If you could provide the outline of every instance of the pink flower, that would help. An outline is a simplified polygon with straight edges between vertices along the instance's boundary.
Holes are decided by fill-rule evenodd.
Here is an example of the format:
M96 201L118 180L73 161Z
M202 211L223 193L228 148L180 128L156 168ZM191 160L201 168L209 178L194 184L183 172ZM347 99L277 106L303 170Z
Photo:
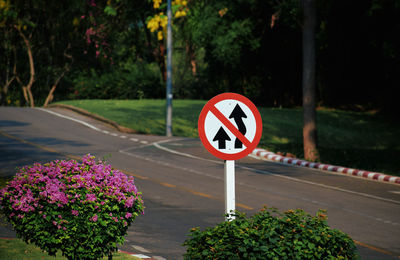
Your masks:
M92 202L96 200L96 195L94 194L87 194L86 197L87 202L88 201L92 201Z
M91 219L93 222L97 222L98 218L99 217L95 214Z
M75 210L71 210L71 212L74 216L78 216L79 215L79 211Z
M133 196L129 197L125 202L125 207L131 208L133 205L134 200L135 200Z
M132 213L128 212L127 212L125 216L126 219L129 219L132 215Z

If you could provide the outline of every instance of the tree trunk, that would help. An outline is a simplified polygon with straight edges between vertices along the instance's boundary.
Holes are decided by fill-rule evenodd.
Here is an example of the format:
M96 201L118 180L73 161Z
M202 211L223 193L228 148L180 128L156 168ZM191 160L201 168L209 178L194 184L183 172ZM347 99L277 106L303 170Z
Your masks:
M52 101L54 97L54 93L57 85L55 84L54 84L49 92L48 96L47 97L43 106L46 107L47 107L50 102L52 102Z
M315 47L315 37L316 15L316 11L315 0L303 0L303 11L304 15L303 34L303 83L302 81L303 89L303 135L304 155L306 160L315 161L319 160L319 154L317 148L317 138L316 115L316 97L315 70L316 66Z
M167 80L166 62L165 61L165 47L163 42L161 41L159 41L159 52L157 56L158 61L160 69L162 76L163 82L166 82Z
M23 95L25 100L26 104L29 104L29 99L26 86L22 86Z
M0 105L8 105L8 103L6 99L7 99L8 89L11 84L15 79L15 76L12 76L11 79L7 79L7 80L1 91L0 96Z
M64 56L69 59L71 59L71 61L70 63L65 65L64 70L59 76L54 83L51 89L50 90L48 95L43 106L46 107L47 107L50 102L52 102L52 101L54 97L54 93L58 84L59 84L60 80L64 77L67 72L69 72L71 66L73 62L73 58L72 55L67 54L67 50L69 50L71 46L71 44L68 44L68 45L64 52Z
M7 61L7 65L5 78L5 83L0 92L0 105L8 105L7 98L8 91L9 87L11 84L16 78L16 52L14 48L14 57L13 74L11 78L9 78L9 67L10 63L8 58Z
M151 35L149 30L144 30L145 32L146 37L145 46L151 50L151 53L153 51L151 45L152 40ZM144 24L146 24L146 20L142 13L140 14L141 22Z
M50 102L52 102L52 101L54 97L54 93L58 84L59 84L60 80L64 77L65 73L69 71L69 66L68 66L57 79L53 85L47 97L43 106L46 107L47 107Z
M30 79L27 85L23 87L24 96L27 102L28 104L29 102L30 107L35 107L33 95L31 89L35 80L35 73L32 50L30 43L28 39L22 32L21 29L16 26L15 27L15 28L19 33L21 37L22 37L27 49L28 59L29 57L30 73Z
M190 63L192 74L193 77L196 77L197 71L197 65L196 58L193 46L191 42L190 41L186 41L186 52L188 56Z

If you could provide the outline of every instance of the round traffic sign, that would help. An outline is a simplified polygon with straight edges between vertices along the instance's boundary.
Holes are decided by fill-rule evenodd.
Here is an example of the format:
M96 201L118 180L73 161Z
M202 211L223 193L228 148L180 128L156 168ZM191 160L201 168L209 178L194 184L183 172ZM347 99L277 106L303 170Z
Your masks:
M198 122L198 128L200 139L207 150L216 157L226 160L236 160L244 157L255 149L261 137L262 131L262 123L260 114L255 106L250 100L243 96L235 93L223 93L209 100L203 108L200 114Z

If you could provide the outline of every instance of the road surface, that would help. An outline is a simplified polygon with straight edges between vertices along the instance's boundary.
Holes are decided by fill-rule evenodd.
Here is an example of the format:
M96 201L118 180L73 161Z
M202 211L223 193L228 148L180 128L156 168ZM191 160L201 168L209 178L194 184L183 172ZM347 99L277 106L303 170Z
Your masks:
M185 249L182 245L192 227L210 227L224 220L224 180L223 161L214 157L207 152L198 139L138 135L120 133L110 126L67 110L0 107L0 176L14 176L16 167L37 162L44 163L54 159L77 158L89 153L100 159L105 159L114 167L136 177L136 184L142 193L146 208L144 216L138 217L129 230L126 243L120 249L130 252L142 253L155 259L181 259ZM383 183L305 168L288 166L247 157L236 162L236 209L250 215L255 213L265 205L283 210L301 208L314 215L318 209L325 209L328 213L328 224L347 233L356 241L362 259L400 259L400 185ZM3 236L12 236L13 232L6 228L0 227Z

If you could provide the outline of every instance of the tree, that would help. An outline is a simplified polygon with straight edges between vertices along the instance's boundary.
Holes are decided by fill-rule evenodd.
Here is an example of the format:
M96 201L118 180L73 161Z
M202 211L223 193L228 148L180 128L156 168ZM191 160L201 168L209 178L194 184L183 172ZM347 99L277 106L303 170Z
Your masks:
M165 28L167 32L167 65L165 69L165 62L163 58L161 69L162 68L164 77L163 78L166 83L166 136L172 136L172 75L172 11L172 0L167 0L167 16L162 15L162 13L157 16L159 17L155 23L151 17L149 20L148 27L151 28L152 33L159 28L156 27L161 27L162 30L158 30L158 40L160 41L164 38ZM177 18L184 16L186 16L187 2L186 0L176 0L173 2L175 8L174 17ZM160 9L161 0L154 0L154 9ZM163 46L160 42L160 47ZM167 21L165 24L165 20ZM161 53L161 47L160 50Z
M1 51L6 55L3 55L4 61L2 59L0 63L3 63L5 67L3 71L4 74L0 76L4 76L4 81L1 83L3 84L0 91L0 105L8 105L7 95L8 97L8 91L13 82L17 80L16 71L17 59L16 48L11 46L11 42L8 36L10 35L10 30L3 30L4 33L2 38Z
M156 58L159 64L159 65L163 80L165 83L167 80L167 68L165 62L165 46L164 42L165 36L167 32L168 19L166 13L165 15L167 5L166 1L160 0L153 0L153 7L157 13L153 16L149 16L147 20L147 27L152 33L156 32L157 34L158 45L159 47L156 53ZM172 2L172 14L175 19L186 16L188 10L187 5L187 1L183 0L176 0Z
M34 107L35 106L34 102L34 98L32 92L32 87L35 80L35 71L34 60L32 51L31 42L32 34L29 34L28 38L22 30L20 25L14 25L14 27L18 32L22 39L26 49L26 52L28 56L30 76L27 84L23 84L19 79L18 81L22 86L24 97L26 101L30 106L30 107Z
M229 91L240 93L245 95L259 105L266 106L292 106L301 104L301 90L298 85L301 80L301 45L297 43L301 38L301 30L296 26L292 26L293 16L292 9L298 6L298 0L277 1L273 0L262 1L258 0L212 0L210 1L190 1L189 6L190 12L184 27L186 32L184 36L195 48L187 52L196 54L196 75L192 93L193 97L207 99L219 93Z
M53 100L56 89L70 70L78 71L85 67L96 68L101 63L112 63L111 54L111 47L107 37L118 22L112 15L115 10L110 6L112 1L84 1L76 0L56 2L49 2L41 0L26 1L22 0L9 1L5 0L0 0L0 30L4 33L2 38L2 48L7 56L6 60L10 60L8 67L12 66L12 50L16 49L17 54L15 59L16 69L13 69L14 79L11 83L17 82L21 85L24 99L26 104L32 107L37 103L49 104ZM13 79L6 75L6 80L1 81L7 83ZM72 68L72 60L77 67ZM7 66L0 64L2 68Z
M316 9L315 0L302 0L304 17L303 30L303 105L303 134L304 156L306 160L314 161L319 160L319 156L317 148L317 138L316 115L316 86L315 73L316 67L315 44Z
M45 107L47 107L49 103L53 101L54 97L54 93L56 89L56 88L61 80L65 75L68 71L69 73L73 60L73 59L72 55L71 55L66 52L70 49L71 45L72 44L69 44L63 54L66 58L70 59L71 61L70 63L66 63L64 68L59 76L55 79L54 83L51 88L43 105Z
M14 60L13 79L21 86L25 103L32 107L35 106L35 95L42 97L44 93L48 93L46 103L50 102L56 87L71 65L71 55L65 52L71 48L71 44L76 44L79 34L79 18L83 11L85 4L80 1L55 3L38 0L30 1L21 1L23 0L10 1L0 0L0 29L6 36L2 46L8 56L7 60ZM13 54L14 50L18 55ZM50 90L47 87L52 86Z
M192 72L194 68L196 77L200 81L194 94L197 97L207 99L218 93L229 91L247 94L248 86L259 80L256 75L257 70L252 70L260 60L256 58L257 52L260 48L261 36L266 28L261 25L266 24L266 20L259 19L260 10L265 8L264 4L257 3L256 1L196 1L191 4L187 22L184 29L188 31L183 35L189 44L187 54L191 64ZM196 63L193 63L195 54L199 57ZM259 28L256 28L256 21L261 21ZM198 64L204 64L202 69Z

